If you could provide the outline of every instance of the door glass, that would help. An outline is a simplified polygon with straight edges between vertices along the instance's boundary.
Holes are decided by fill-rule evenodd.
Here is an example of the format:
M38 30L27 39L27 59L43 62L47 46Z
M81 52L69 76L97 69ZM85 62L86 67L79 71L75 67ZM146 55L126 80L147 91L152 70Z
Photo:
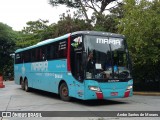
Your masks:
M80 80L82 80L84 75L83 76L84 71L83 73L82 62L82 51L83 47L82 42L82 36L78 35L76 36L72 36L71 39L71 57L70 55L71 63L71 71L73 75L75 78L75 79Z

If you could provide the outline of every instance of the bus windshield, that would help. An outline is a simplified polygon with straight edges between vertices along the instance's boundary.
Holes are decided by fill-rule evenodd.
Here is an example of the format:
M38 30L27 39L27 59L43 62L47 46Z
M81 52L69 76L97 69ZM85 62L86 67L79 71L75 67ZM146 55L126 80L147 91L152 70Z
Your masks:
M124 79L129 78L131 77L130 70L128 51L126 47L124 39L120 38L112 37L94 36L87 35L85 36L84 37L84 47L86 54L87 52L88 59L87 57L86 74L86 79Z

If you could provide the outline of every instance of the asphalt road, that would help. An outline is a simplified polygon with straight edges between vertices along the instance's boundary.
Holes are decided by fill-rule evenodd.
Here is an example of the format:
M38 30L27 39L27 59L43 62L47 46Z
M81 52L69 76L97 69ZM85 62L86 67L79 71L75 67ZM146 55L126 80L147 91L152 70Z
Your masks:
M144 96L134 95L133 97L127 98L116 99L108 100L99 100L85 101L74 99L73 99L69 102L65 102L61 100L60 100L59 96L55 94L37 90L33 90L30 92L26 92L22 90L21 89L19 85L15 85L13 81L8 81L3 84L5 84L5 88L0 88L0 111L125 111L160 111L160 96ZM101 117L97 116L96 118L94 117L76 117L76 120L77 119L85 120L83 119L90 120L114 120L112 119L118 120L122 120L133 119L137 120L138 119L142 119L146 120L147 119L151 119L158 120L160 117ZM2 118L1 116L0 120L6 120L11 119L16 120L19 118ZM61 117L57 117L51 118L52 117L48 118L41 118L44 119L56 119L61 120L62 118ZM64 120L65 119L70 119L74 120L75 119L75 117L63 117ZM35 120L40 119L38 118L34 118ZM24 118L27 119L29 118Z

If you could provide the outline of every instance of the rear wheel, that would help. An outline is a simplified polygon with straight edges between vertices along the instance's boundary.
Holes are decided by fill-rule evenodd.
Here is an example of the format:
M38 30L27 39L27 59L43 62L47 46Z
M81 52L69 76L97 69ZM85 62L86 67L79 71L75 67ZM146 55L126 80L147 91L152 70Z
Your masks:
M69 90L67 85L64 81L60 86L60 89L59 90L61 99L65 101L69 101L70 99L69 94Z
M24 80L22 78L20 84L21 82L21 89L24 90L25 88L24 84Z
M30 88L28 86L28 80L26 79L24 83L26 84L24 86L26 87L24 87L26 92L29 92Z

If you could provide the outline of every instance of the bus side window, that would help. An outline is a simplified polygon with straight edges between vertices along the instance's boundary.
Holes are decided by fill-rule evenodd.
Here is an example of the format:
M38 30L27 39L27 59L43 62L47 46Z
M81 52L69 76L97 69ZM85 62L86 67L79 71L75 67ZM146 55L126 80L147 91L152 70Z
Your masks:
M30 51L25 51L24 54L25 54L24 57L24 61L25 63L30 62L30 56L31 58Z
M57 41L54 46L54 54L55 52L54 56L56 60L57 59L59 58L59 47Z
M36 48L36 62L39 61L39 48Z
M43 60L43 61L47 60L46 57L46 46L43 46L41 49L41 60Z
M22 53L16 53L15 58L15 64L18 64L23 62Z
M56 49L58 54L58 58L62 58L62 59L67 57L67 39L65 39L61 41L56 44Z
M35 49L32 49L31 52L31 61L34 62L36 61L36 54L35 56L36 52Z
M55 53L54 48L54 44L52 44L50 48L50 59L55 59Z
M24 61L24 52L21 52L21 58L20 63L23 63Z
M39 48L39 56L38 61L41 61L42 59L42 50L43 49Z
M49 60L50 60L50 46L49 44L46 48L46 59Z

